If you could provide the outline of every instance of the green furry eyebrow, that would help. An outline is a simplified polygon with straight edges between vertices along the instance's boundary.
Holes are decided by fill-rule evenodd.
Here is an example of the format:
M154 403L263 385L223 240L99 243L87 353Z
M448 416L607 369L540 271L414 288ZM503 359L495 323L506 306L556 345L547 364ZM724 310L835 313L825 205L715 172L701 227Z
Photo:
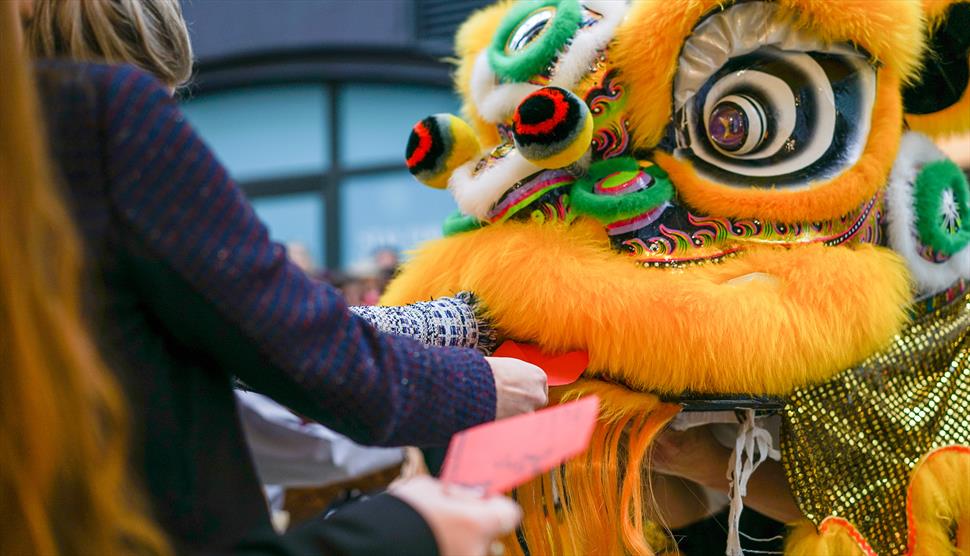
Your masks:
M575 34L579 29L582 19L582 10L577 0L541 0L537 2L519 2L506 15L496 33L488 51L489 64L496 75L504 81L523 82L542 72ZM556 12L552 20L548 22L538 38L519 52L507 55L505 48L508 40L518 27L529 15L537 10L549 7L556 7Z
M612 196L594 194L593 189L596 182L612 173L624 171L631 172L640 170L639 164L634 158L620 157L597 162L591 166L587 175L576 181L571 190L572 208L579 213L589 216L605 224L609 224L645 213L671 199L673 195L673 187L665 172L655 165L642 169L654 178L654 182L651 186L636 192Z
M914 195L917 231L922 242L943 255L951 256L970 243L970 190L967 179L959 167L949 160L942 160L926 164L915 180ZM943 206L943 195L946 190L951 191L957 210L957 229L949 232L941 221Z

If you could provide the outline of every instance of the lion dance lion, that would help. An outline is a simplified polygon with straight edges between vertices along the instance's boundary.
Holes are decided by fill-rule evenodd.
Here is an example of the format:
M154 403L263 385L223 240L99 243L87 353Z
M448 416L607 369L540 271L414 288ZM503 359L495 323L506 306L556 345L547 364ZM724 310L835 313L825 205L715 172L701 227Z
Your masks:
M389 287L383 302L398 305L471 290L500 336L554 353L586 351L590 363L580 380L551 392L558 402L596 393L603 409L588 452L514 492L526 513L519 535L505 540L507 551L519 554L652 554L675 550L652 508L648 470L651 441L694 400L741 400L747 416L765 413L754 400L775 400L781 423L779 453L793 495L804 517L787 535L786 555L970 555L970 194L966 177L928 138L970 129L970 3L926 0L746 0L540 0L499 3L474 14L458 32L456 86L463 99L463 118L441 113L417 124L406 149L408 166L420 182L450 191L460 209L444 223L445 238L421 246Z

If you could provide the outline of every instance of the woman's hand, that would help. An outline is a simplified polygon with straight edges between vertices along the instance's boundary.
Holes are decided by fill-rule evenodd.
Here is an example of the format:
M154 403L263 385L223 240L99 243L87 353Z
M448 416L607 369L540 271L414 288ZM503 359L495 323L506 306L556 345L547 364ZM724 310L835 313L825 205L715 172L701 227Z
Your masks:
M521 510L514 502L503 496L483 497L478 491L453 485L447 485L428 476L419 476L392 484L388 493L399 498L416 510L428 524L434 534L441 556L485 556L496 539L514 530L521 519Z
M547 405L548 399L547 377L544 371L535 365L514 358L500 357L485 357L492 370L495 383L496 395L496 419L500 419L534 411Z

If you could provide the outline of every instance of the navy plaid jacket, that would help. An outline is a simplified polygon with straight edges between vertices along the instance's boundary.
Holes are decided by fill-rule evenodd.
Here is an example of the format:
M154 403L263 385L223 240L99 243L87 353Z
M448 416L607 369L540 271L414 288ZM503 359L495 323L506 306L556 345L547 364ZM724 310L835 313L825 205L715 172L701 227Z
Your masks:
M253 531L266 529L265 509L240 430L231 391L233 378L362 443L380 445L441 445L456 431L494 419L495 393L491 371L481 355L471 349L429 348L407 338L381 334L350 313L340 295L331 287L310 280L287 259L284 248L268 239L267 231L226 171L191 127L165 89L152 78L130 67L52 61L37 63L35 70L55 161L85 244L90 268L91 318L102 348L130 396L137 450L134 456L162 523L184 548L203 550L236 546Z

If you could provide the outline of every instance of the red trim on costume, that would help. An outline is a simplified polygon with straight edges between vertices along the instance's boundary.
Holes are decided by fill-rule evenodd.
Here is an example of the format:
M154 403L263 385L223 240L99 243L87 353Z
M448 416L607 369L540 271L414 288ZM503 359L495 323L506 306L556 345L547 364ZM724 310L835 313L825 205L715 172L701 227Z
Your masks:
M831 525L842 527L857 544L866 556L878 556L878 555L851 523L845 519L840 517L826 517L823 521L819 528L819 532L824 534Z
M907 556L914 554L916 543L916 528L912 508L912 492L913 484L911 475L910 483L907 488L906 508L908 531L908 545ZM930 452L914 469L912 475L914 475L924 463L938 454L948 452L961 452L970 456L970 447L966 446L954 445L938 448Z
M517 134L524 135L538 135L552 132L564 119L568 112L570 107L569 103L561 91L553 88L544 88L533 93L522 103L524 104L533 98L538 96L542 96L548 98L553 103L554 111L552 115L544 121L534 124L525 124L521 122L521 112L517 109L513 117L514 130Z
M432 143L432 138L430 132L422 121L413 127L413 132L419 136L419 142L411 156L407 158L406 164L410 168L421 162L430 150Z
M843 518L831 516L824 519L818 528L819 534L824 534L830 526L842 527L856 543L866 556L877 556L877 554L850 522ZM908 536L908 543L906 556L913 556L916 546L916 527L912 507L912 491L913 485L912 480L907 488L906 505ZM958 452L970 455L970 446L954 445L935 449L925 456L913 471L913 476L922 465L938 454L948 452Z

